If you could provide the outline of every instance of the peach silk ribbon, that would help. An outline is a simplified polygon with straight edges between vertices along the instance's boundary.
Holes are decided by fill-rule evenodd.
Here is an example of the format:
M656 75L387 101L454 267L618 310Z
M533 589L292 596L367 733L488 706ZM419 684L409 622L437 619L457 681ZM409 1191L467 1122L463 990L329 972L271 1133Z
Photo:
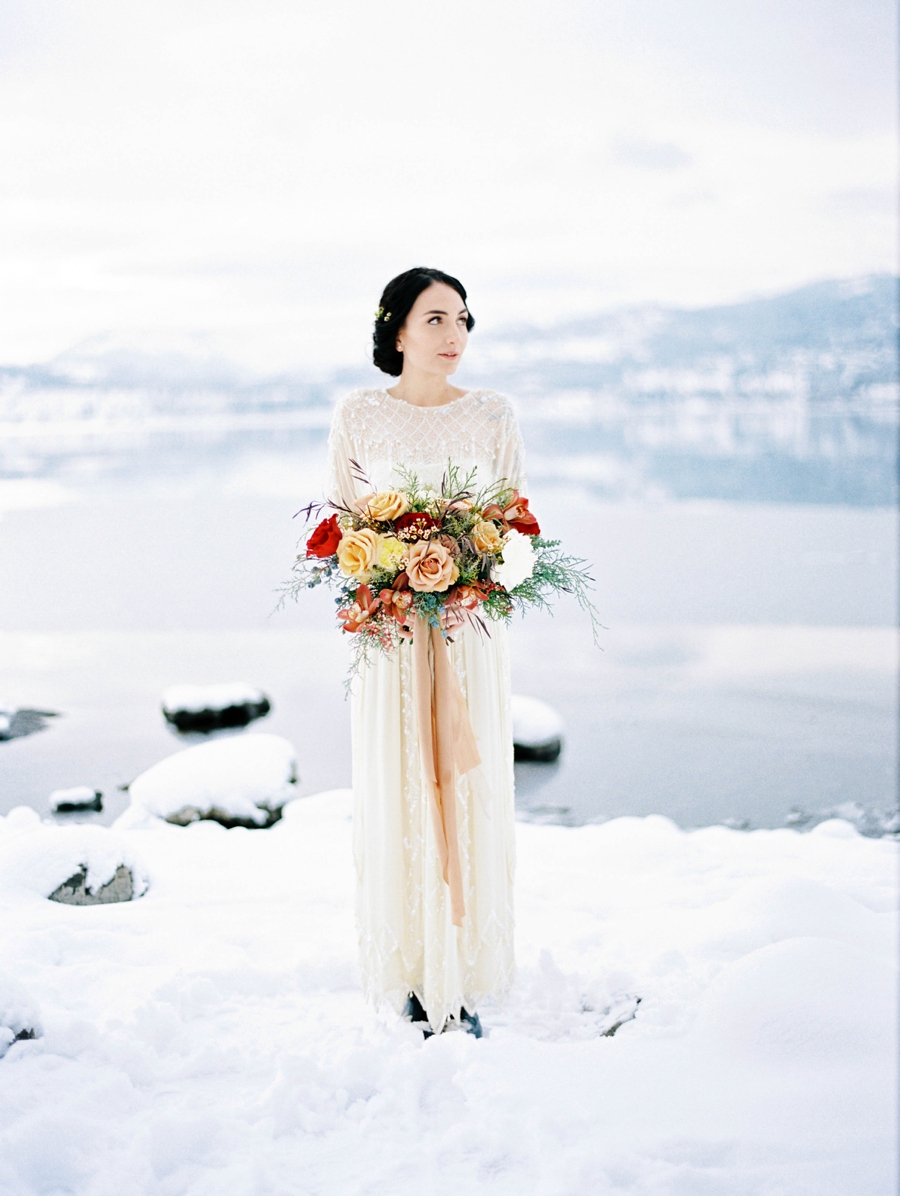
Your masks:
M456 779L479 765L481 760L469 718L467 706L451 662L448 648L439 629L431 627L425 619L417 616L412 648L415 703L421 759L430 794L433 824L443 877L450 890L452 924L460 927L465 913L457 830L456 795Z

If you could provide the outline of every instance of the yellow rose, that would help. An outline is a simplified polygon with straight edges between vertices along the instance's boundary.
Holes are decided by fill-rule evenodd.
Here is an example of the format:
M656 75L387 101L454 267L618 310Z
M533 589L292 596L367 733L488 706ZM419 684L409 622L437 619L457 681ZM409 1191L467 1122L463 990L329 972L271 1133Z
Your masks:
M372 529L364 529L346 532L343 536L337 550L338 564L345 575L352 576L362 583L369 582L372 569L378 560L383 538Z
M502 538L496 525L491 521L481 520L473 528L470 535L476 550L480 553L495 554L499 552L502 546Z
M398 568L406 549L405 544L393 536L382 537L382 541L378 556L378 565L385 569L390 570Z
M409 578L409 585L413 590L421 592L431 592L445 590L459 578L459 569L450 551L438 541L419 540L409 547L406 571Z
M358 501L359 508L363 515L376 522L389 522L397 519L407 511L409 506L408 498L403 492L387 490L375 493Z

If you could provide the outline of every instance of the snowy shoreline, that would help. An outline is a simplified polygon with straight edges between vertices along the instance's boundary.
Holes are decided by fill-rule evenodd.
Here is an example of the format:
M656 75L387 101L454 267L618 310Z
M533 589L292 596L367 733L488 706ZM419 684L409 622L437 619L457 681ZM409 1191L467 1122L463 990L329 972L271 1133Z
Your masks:
M266 831L226 830L213 823L95 831L119 839L147 873L149 890L136 901L76 908L48 902L13 869L0 879L1 968L39 1005L44 1037L15 1043L0 1062L0 1193L887 1193L894 1184L897 843L860 837L848 823L833 819L804 834L789 830L738 832L717 826L685 833L663 817L625 818L578 828L518 824L518 982L504 1008L484 1007L485 1041L455 1033L423 1043L417 1031L365 1008L356 977L349 791L334 791L288 803L283 820ZM610 1037L599 1034L604 1006L625 993L641 997L638 1015ZM24 834L16 819L0 820L0 852Z

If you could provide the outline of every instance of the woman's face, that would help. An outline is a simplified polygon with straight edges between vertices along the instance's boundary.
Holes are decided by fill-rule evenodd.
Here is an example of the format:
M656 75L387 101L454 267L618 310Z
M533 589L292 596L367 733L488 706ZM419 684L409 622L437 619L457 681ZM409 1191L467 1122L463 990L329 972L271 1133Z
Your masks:
M435 282L419 294L397 338L397 347L404 356L404 369L410 367L430 373L450 375L456 371L466 346L468 338L467 322L468 311L459 294L446 284Z

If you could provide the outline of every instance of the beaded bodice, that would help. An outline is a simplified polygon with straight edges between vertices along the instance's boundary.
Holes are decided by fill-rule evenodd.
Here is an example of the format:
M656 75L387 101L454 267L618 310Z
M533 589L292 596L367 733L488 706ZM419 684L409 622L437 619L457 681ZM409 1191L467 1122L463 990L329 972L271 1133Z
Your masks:
M521 439L513 407L507 398L491 390L473 390L449 404L425 409L392 397L383 389L354 390L336 405L329 442L330 496L346 501L365 492L366 487L352 477L350 460L357 461L377 490L398 485L397 466L415 470L422 480L438 485L448 461L463 468L477 468L477 486L507 478L511 486L524 486L524 465Z

